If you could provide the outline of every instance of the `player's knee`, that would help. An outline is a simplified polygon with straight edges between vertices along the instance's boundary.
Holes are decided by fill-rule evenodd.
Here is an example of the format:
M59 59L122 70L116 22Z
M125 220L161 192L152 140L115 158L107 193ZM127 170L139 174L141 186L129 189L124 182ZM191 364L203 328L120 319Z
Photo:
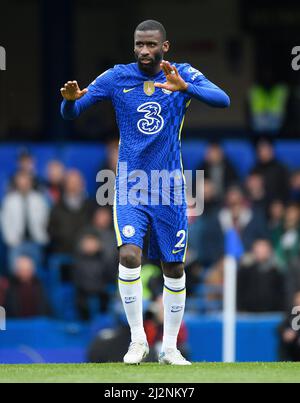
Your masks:
M176 279L182 278L182 277L184 274L184 264L179 264L175 263L177 264L164 264L163 267L163 272L166 277Z
M141 249L133 245L125 245L120 248L120 263L124 266L128 268L136 268L140 266L141 264Z

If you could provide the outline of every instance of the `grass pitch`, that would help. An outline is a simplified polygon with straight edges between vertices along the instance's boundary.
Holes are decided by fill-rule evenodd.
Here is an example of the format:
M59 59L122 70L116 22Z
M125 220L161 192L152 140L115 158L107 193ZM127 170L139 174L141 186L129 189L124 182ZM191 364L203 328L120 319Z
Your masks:
M189 367L181 367L161 366L157 364L145 364L138 366L126 366L123 364L62 364L15 365L0 365L0 383L119 383L236 383L260 383L264 382L269 383L300 383L300 363L247 363L233 364L211 363L196 363Z

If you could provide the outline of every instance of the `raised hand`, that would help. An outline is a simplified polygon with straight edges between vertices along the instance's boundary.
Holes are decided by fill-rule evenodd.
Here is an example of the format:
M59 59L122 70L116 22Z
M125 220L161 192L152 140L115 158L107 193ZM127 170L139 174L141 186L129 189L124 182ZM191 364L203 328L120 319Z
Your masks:
M162 61L161 65L160 65L166 77L167 82L163 83L155 83L154 86L160 88L168 90L173 92L178 91L184 91L188 88L188 84L183 80L181 76L180 76L176 67L171 65L168 61Z
M68 101L75 101L83 97L88 91L88 89L86 88L82 90L81 91L79 87L77 81L69 81L60 89L62 97Z

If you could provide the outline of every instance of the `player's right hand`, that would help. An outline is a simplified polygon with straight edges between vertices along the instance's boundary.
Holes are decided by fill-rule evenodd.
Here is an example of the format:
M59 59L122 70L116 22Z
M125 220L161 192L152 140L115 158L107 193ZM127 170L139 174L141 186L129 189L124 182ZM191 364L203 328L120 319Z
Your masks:
M61 94L65 100L70 101L75 101L83 97L88 91L88 89L86 88L82 90L81 91L79 87L77 81L68 81L61 89Z

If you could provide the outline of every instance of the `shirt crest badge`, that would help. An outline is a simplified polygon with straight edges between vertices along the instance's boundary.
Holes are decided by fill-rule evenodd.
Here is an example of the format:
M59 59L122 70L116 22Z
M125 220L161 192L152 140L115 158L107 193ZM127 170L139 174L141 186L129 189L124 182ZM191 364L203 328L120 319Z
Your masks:
M144 83L144 93L148 96L152 96L154 94L155 90L154 82L152 81L147 81L145 82Z

